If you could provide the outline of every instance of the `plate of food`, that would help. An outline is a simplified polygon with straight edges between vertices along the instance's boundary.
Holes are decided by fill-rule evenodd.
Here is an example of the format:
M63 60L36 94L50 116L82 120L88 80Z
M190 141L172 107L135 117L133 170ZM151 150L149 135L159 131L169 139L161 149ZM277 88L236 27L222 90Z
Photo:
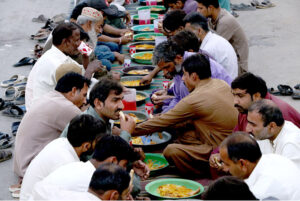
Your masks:
M152 60L153 52L151 51L147 51L145 52L141 52L132 54L131 57L134 62L141 64L146 64L150 65L152 64Z
M149 168L151 172L152 173L157 172L165 168L169 165L167 161L163 155L162 154L154 153L145 153L145 157L144 161L145 163Z
M135 8L138 10L149 9L150 9L151 14L152 13L159 14L164 14L166 12L166 8L163 6L159 5L156 5L152 6L143 6Z
M139 90L149 88L151 83L147 84L143 84L143 85L140 84L140 80L141 80L143 76L123 76L122 78L121 76L121 81L120 81L125 87L139 89ZM153 80L152 81L153 83Z
M167 143L171 140L172 137L170 133L164 131L162 132L156 132L146 136L132 137L132 145L138 147L156 147L159 145Z
M138 41L153 41L153 42L155 41L155 37L158 36L165 36L161 33L144 33L140 34L136 34L133 36L133 40Z
M139 0L139 4L142 6L146 6L146 0ZM161 0L156 0L158 6L159 5L163 5L163 1Z
M146 185L145 190L152 195L159 198L168 199L183 199L195 197L200 195L204 191L204 187L199 183L191 180L183 179L172 178L168 179L159 179L151 182Z
M132 117L133 117L134 121L135 119L136 124L142 123L143 122L147 120L148 118L146 114L146 113L139 111L133 111L129 110L127 111L121 111L126 114L127 114ZM119 120L115 120L114 123L114 125L120 125L120 121Z
M132 16L134 26L135 25L139 25L140 23L138 14ZM152 14L151 12L150 17L150 24L153 24L154 23L154 19L158 19L158 14Z
M131 28L134 32L134 33L138 34L136 33L145 33L154 32L154 24L149 24L147 25L138 25L134 26Z
M139 105L143 104L145 101L149 96L146 92L138 91L136 91L136 104Z
M150 66L144 65L146 66L140 65L142 66L135 66L127 67L122 70L123 71L122 73L123 75L138 76L144 76L149 74L155 67L156 66Z
M155 42L151 41L146 41L142 42L137 42L131 43L127 46L129 47L130 46L135 46L136 48L136 52L147 51L153 51L155 47Z

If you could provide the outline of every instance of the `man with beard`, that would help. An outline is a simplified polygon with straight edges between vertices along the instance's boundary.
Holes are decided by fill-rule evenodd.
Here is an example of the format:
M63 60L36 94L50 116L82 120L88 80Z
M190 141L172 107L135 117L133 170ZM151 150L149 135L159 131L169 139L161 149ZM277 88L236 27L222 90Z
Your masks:
M113 61L116 60L122 63L123 63L124 59L124 55L123 55L118 52L114 51L112 52L110 48L104 45L97 45L98 40L97 35L103 31L102 26L103 28L104 21L103 17L100 11L90 7L86 7L82 9L82 13L78 17L76 22L82 27L84 31L88 33L89 36L91 41L90 45L94 49L94 53L97 59L101 61L108 71L110 71L112 64ZM105 36L109 39L111 37Z
M300 128L300 114L291 106L287 103L280 99L268 93L266 83L262 78L251 73L247 72L233 80L231 85L232 91L234 98L234 107L236 107L239 112L238 119L238 123L234 129L233 132L240 131L245 131L248 123L247 119L248 111L248 107L256 101L264 99L270 100L274 102L278 107L281 111L284 119L291 122ZM211 155L210 159L210 163L211 167L220 169L220 166L216 162L220 157L216 150L216 153ZM258 144L261 146L263 144Z
M248 122L246 129L247 132L253 134L257 140L263 140L267 139L270 140L273 150L273 154L278 154L290 159L292 161L300 168L300 129L291 122L284 119L282 113L278 107L271 100L267 100L263 99L258 101L254 103L249 107L248 114L247 118Z
M188 90L181 79L183 74L181 65L183 60L187 58L186 54L189 54L185 51L192 51L196 53L199 49L199 45L197 37L191 32L185 30L178 33L174 36L170 38L169 42L162 42L154 49L153 62L159 69L163 71L165 78L169 79L173 79L174 85L168 91L168 93L174 94L174 98L167 95L167 91L161 90L155 91L151 97L154 104L158 105L162 105L162 112L164 113L168 111L174 107L180 100L189 94ZM212 59L209 58L211 73L211 77L219 79L226 81L230 85L232 80L231 78L223 67Z
M226 136L230 135L237 122L237 112L232 104L233 98L228 84L222 80L211 78L211 73L209 60L205 56L200 54L196 54L186 59L182 64L183 70L183 74L182 78L190 94L177 103L175 107L167 112L138 125L132 135L135 136L145 135L170 129L175 130L178 135L176 143L167 145L163 153L169 163L174 164L178 168L180 172L186 175L201 175L207 172L209 166L208 161L211 150L218 146ZM174 63L172 68L175 68Z
M97 119L101 120L106 126L106 133L110 135L112 134L111 124L109 121L110 119L115 120L120 119L120 126L121 130L119 134L125 141L129 142L131 138L131 134L135 128L135 121L128 115L124 113L126 119L120 118L120 112L124 107L122 100L124 96L123 89L122 85L117 81L111 79L103 78L93 87L91 91L89 96L89 100L90 106L83 114L87 114L91 115ZM68 129L67 125L60 137L66 137Z
M79 115L72 119L70 123L70 127L68 131L67 138L59 138L54 140L47 145L32 161L27 169L23 180L21 189L20 200L28 200L35 184L40 181L46 177L52 172L59 167L69 163L74 162L80 161L80 158L84 155L88 155L92 154L96 143L99 139L105 135L105 125L101 121L96 119L89 115Z

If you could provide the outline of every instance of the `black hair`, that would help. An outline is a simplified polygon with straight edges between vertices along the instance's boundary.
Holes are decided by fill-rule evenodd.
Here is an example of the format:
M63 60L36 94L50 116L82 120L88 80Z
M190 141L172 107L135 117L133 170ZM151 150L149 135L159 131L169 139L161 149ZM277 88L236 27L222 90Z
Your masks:
M128 160L129 162L133 162L140 159L140 154L136 152L135 153L133 149L125 140L118 136L112 135L106 135L100 139L96 145L92 158L97 160L99 161L103 161L109 157L114 156L116 157L118 161L123 160Z
M190 74L194 73L194 72L198 75L199 79L206 79L211 77L211 73L210 64L208 57L199 53L198 53L187 58L182 64L183 69Z
M73 147L77 147L81 146L84 142L91 142L95 140L97 137L97 139L103 137L106 133L106 125L101 121L97 119L90 115L84 114L76 116L72 119L69 125L67 134L67 138L70 143Z
M92 191L99 195L101 195L104 193L109 190L117 190L121 196L122 192L128 188L130 180L130 177L128 173L125 169L115 164L110 163L106 163L101 165L97 168L93 174L90 182L89 187Z
M52 35L53 39L52 40L54 45L60 45L62 43L63 39L69 38L73 33L73 31L78 29L78 27L72 23L64 23L60 24L53 30Z
M216 180L211 184L209 186L206 190L202 195L202 199L205 200L257 200L257 199L250 190L249 187L244 181L233 176L224 176Z
M202 4L206 7L210 7L208 6L211 5L216 8L219 8L219 1L217 0L196 0L197 2Z
M185 16L184 21L185 25L186 23L190 23L193 26L197 26L201 27L204 31L208 32L209 31L207 19L199 13L197 12L192 12Z
M90 80L79 74L74 72L70 72L66 74L59 79L55 88L55 90L62 93L66 93L72 91L72 87L76 87L77 90L81 90L84 86L84 84L88 84L86 85L89 86L91 82Z
M100 101L104 103L107 98L108 97L110 92L114 90L116 95L120 95L123 91L123 89L122 85L118 81L106 78L103 78L99 80L99 81L92 89L90 93L89 100L90 103L92 107L95 107L94 102L94 101L96 98Z
M236 163L239 159L243 159L247 160L251 162L256 162L261 158L262 154L258 144L256 140L247 133L245 132L235 132L229 136L222 142L220 147L223 148L227 148L228 157L234 162Z
M176 43L178 47L182 48L185 51L193 50L193 52L198 52L200 47L200 43L196 35L190 31L184 30L178 33L170 38L170 40Z
M80 40L82 41L86 40L84 41L89 41L90 39L89 34L88 36L88 32L87 34L82 27L76 23L72 22L70 23L74 24L80 31Z
M248 112L257 111L262 117L264 127L266 127L269 123L274 122L275 122L277 126L281 126L284 124L284 120L283 115L280 109L274 104L270 103L270 100L263 100L265 99L254 102L250 107L249 106Z
M247 90L245 91L251 95L251 96L256 93L259 92L262 98L264 98L265 97L267 93L267 89L266 82L260 77L253 74L249 72L247 72L234 79L231 84L231 88L233 89L237 89L238 88L242 90Z
M168 33L168 32L172 32L178 30L181 26L184 27L185 25L184 21L183 20L186 15L186 13L182 10L173 10L167 13L166 14L164 19L163 22L162 21L164 31Z
M169 8L169 4L175 4L178 2L176 1L181 1L184 5L186 1L186 0L164 0L163 3L164 1L164 6L168 9Z

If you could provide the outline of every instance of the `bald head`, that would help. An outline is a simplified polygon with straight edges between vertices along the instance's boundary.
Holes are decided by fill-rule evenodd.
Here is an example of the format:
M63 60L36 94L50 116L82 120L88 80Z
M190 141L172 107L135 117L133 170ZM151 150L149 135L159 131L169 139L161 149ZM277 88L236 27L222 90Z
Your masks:
M258 144L255 139L245 132L236 132L229 136L221 143L220 148L223 149L227 150L228 157L233 161L235 162L239 160L239 159L243 159L247 160L251 162L257 162L260 158L262 154Z

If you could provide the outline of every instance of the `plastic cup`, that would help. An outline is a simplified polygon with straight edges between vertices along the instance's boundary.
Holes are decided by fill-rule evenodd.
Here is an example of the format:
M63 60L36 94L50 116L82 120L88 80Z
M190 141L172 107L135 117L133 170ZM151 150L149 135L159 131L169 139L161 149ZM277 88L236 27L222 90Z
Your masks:
M80 53L84 55L90 56L91 52L92 54L93 49L91 48L86 44L82 41L80 45L77 47L79 48L77 48Z
M150 116L151 113L153 116L154 106L152 103L148 103L146 104L145 105L145 109L148 116Z
M136 53L136 46L132 45L128 47L130 48L129 49L130 55L131 55L135 53Z
M159 33L160 32L158 28L158 25L160 21L159 19L155 19L154 22L154 32Z
M124 68L129 67L130 67L131 63L131 59L125 59L124 62Z
M168 89L169 81L163 81L162 85L163 83L163 89L166 90Z
M157 5L157 1L155 0L146 0L146 5L148 6Z

